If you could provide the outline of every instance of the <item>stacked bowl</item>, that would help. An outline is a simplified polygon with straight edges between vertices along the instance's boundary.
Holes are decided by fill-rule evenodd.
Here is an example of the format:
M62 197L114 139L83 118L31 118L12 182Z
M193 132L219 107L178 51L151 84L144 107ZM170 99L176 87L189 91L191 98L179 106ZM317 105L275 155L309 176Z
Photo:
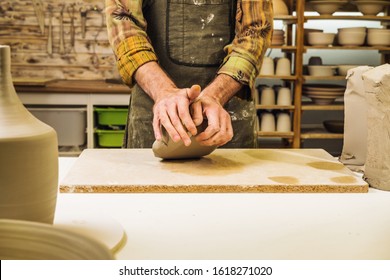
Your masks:
M364 45L366 37L366 27L348 27L344 28L339 28L338 30L337 39L339 44L345 46L359 46Z
M385 46L390 46L390 29L374 28L369 28L367 31L367 44L370 46L374 46L378 47Z
M303 86L303 94L308 97L312 100L314 104L321 105L328 105L333 103L336 99L341 97L343 96L345 91L345 87L344 86L328 84L308 84Z
M384 8L388 5L390 5L390 1L386 1L384 0L380 1L376 0L356 0L351 2L355 5L356 5L358 10L364 15L376 15L384 10Z
M284 44L285 42L285 32L283 30L279 29L275 29L273 32L271 44L274 46L279 46Z

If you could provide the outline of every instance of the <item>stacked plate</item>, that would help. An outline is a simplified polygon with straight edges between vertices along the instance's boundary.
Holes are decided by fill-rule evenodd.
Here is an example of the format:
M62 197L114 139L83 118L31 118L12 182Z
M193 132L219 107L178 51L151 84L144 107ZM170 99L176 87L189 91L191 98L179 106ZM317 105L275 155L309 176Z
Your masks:
M284 45L285 37L285 33L284 31L280 29L277 29L273 31L273 34L271 44L275 46L277 46Z
M338 98L343 96L345 91L345 87L344 86L328 84L309 84L303 86L303 95L307 96L308 97L312 100L314 104L321 105L327 105L331 104Z

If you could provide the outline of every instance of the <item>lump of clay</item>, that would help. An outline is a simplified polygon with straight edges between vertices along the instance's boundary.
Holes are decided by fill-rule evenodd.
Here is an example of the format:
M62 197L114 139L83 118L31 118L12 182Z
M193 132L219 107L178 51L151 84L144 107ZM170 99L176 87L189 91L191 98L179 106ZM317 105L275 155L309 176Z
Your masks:
M198 141L196 141L194 136L191 136L191 143L188 147L184 145L183 140L176 143L170 138L167 132L162 126L163 140L159 141L156 140L153 144L152 149L155 156L164 159L184 159L199 158L209 154L213 152L218 146L204 146L200 145ZM204 121L201 125L197 127L198 134L199 133L205 130L207 126L207 121Z

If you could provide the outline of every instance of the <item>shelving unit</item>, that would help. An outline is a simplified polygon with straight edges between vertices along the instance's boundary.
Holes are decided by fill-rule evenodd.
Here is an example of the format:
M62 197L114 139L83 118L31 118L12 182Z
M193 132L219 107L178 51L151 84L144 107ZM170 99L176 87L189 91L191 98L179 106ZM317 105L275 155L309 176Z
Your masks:
M356 21L373 21L378 22L383 26L389 28L390 24L390 6L383 15L378 16L356 15L357 10L355 6L348 4L343 15L307 15L306 11L310 11L309 6L305 1L285 0L290 12L291 16L275 16L274 21L282 21L286 36L286 44L282 46L271 46L270 48L280 51L291 60L293 72L291 76L259 76L260 81L274 81L283 84L291 89L293 96L293 105L284 107L257 105L256 110L288 110L292 116L292 131L288 133L258 131L257 135L260 139L270 137L279 137L286 140L292 148L300 148L305 140L314 139L343 139L343 134L327 132L321 124L313 125L308 125L302 124L302 116L304 112L311 111L322 113L320 111L344 111L344 106L342 100L338 100L334 103L330 105L316 105L306 99L302 94L303 85L317 82L326 83L334 82L338 84L346 82L345 76L315 77L304 74L304 56L310 51L376 51L380 57L381 64L390 62L390 46L383 47L361 46L341 46L337 45L326 47L310 46L304 44L304 32L305 24L312 21L321 20L344 20L349 22Z

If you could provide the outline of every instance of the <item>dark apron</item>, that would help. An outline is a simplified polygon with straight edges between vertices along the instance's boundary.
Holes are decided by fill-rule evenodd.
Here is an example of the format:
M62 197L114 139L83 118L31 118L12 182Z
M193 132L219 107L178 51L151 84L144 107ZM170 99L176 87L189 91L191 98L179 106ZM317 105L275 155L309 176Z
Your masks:
M222 48L234 38L235 0L170 0L166 1L156 0L144 1L143 13L148 24L147 32L155 49L160 65L172 79L179 88L186 88L198 83L204 89L213 79L225 55ZM124 148L151 148L155 139L152 126L153 112L153 100L136 84L132 90L130 101L128 121L124 142ZM225 108L231 116L234 135L232 140L222 147L247 148L252 148L256 146L255 127L256 112L249 87L245 86L240 93L225 104Z

